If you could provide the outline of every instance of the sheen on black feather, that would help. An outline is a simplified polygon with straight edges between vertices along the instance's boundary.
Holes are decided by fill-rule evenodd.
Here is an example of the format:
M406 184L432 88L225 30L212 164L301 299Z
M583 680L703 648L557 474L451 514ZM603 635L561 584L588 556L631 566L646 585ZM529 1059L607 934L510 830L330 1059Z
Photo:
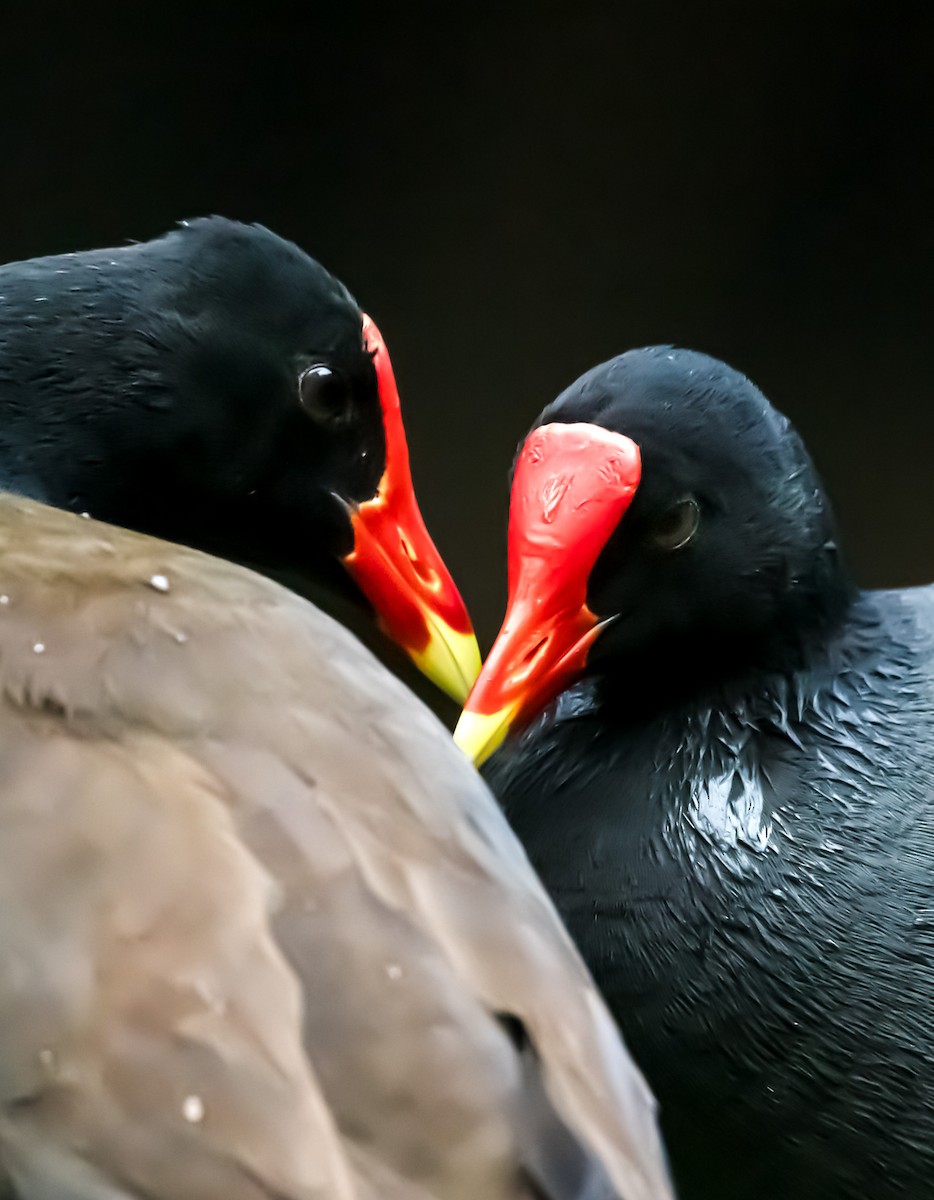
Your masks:
M586 602L598 617L618 616L592 646L583 680L507 740L484 770L622 1025L628 1043L656 1093L679 1193L683 1200L848 1200L927 1196L934 1171L934 588L864 593L850 579L824 489L797 434L745 377L708 357L667 346L628 353L588 373L544 412L539 422L591 422L635 440L644 464L639 488L590 577ZM699 497L702 522L690 545L669 556L654 554L645 538L653 520L685 493Z

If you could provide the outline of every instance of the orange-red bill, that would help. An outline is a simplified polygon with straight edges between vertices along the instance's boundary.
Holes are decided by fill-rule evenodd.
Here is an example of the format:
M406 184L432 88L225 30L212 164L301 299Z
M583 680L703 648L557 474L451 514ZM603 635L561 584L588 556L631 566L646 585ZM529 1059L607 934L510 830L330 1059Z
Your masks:
M343 562L374 607L383 630L405 650L425 674L457 701L463 703L480 669L479 650L467 610L450 575L425 526L415 495L397 385L386 345L375 323L364 313L362 327L364 343L373 355L385 433L386 465L375 496L350 510L355 545Z
M588 423L552 424L537 428L526 440L516 465L510 503L507 612L494 646L468 699L455 732L455 740L480 765L499 745L512 725L527 720L580 675L602 624L586 603L587 582L597 558L631 502L642 476L639 448L630 438Z

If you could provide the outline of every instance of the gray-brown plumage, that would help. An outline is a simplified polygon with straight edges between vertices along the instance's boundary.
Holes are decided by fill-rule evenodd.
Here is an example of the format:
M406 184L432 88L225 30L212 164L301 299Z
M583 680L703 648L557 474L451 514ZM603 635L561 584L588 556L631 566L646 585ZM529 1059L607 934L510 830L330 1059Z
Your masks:
M230 563L5 495L0 510L0 1192L28 1199L345 1200L500 1200L670 1196L649 1095L523 854L482 783L430 713L341 627L289 592Z

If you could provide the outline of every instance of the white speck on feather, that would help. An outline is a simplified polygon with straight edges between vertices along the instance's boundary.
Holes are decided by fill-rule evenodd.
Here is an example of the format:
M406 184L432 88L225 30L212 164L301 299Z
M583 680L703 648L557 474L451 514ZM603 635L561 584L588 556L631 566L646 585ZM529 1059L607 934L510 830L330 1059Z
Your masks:
M203 1120L205 1113L203 1100L198 1096L193 1094L186 1097L183 1103L182 1110L185 1120L194 1124L200 1123Z
M386 965L386 973L390 980L397 981L402 978L403 972L401 966L395 963L391 963Z
M170 585L168 577L163 574L156 574L151 576L148 582L151 587L156 590L165 593L170 590Z
M90 513L86 511L84 511L79 514L81 518L88 519L90 519Z
M0 605L5 606L9 604L10 600L9 596L6 594L2 594L4 595L0 595Z
M180 644L184 644L188 639L189 635L185 632L180 630L175 632L173 636L175 641Z
M46 648L43 642L36 642L33 646L33 651L37 654L43 654Z
M41 1048L38 1053L38 1060L43 1067L49 1070L55 1069L55 1056L53 1051L49 1048Z

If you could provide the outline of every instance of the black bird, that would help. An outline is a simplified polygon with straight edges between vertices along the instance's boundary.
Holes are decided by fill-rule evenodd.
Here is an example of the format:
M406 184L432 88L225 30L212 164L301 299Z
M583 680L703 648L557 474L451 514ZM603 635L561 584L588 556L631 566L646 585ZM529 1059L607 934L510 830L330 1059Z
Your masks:
M684 1200L839 1200L930 1196L934 1178L934 589L860 591L848 574L825 492L798 434L745 376L708 356L669 346L629 351L584 375L545 410L517 457L511 500L509 608L502 629L466 707L457 739L480 760L514 729L485 772L591 967L658 1099L676 1181Z
M347 614L349 604L368 596L386 631L432 679L462 701L479 667L479 654L466 610L422 522L414 496L395 380L383 338L343 285L300 249L261 227L211 217L189 222L153 242L17 262L0 267L0 486L47 503L195 547L256 568Z

